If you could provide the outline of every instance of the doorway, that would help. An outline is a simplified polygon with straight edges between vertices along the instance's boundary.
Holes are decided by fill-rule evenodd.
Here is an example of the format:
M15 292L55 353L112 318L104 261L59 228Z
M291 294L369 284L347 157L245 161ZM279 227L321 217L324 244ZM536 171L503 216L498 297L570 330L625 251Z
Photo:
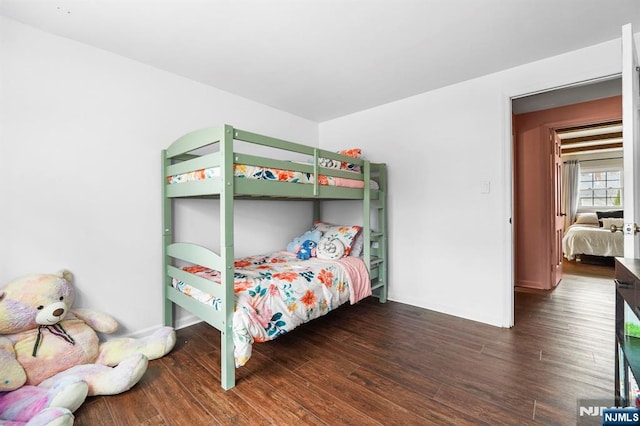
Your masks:
M621 120L621 79L617 77L588 84L583 84L518 98L512 100L513 130L513 187L514 291L519 287L540 290L552 290L561 279L562 261L568 260L563 256L562 243L562 225L564 212L560 210L561 173L561 161L570 158L589 161L592 169L602 162L618 157L622 165L621 139L618 147L595 135L583 136L588 127ZM595 212L601 200L597 200L592 207L582 206L582 210Z

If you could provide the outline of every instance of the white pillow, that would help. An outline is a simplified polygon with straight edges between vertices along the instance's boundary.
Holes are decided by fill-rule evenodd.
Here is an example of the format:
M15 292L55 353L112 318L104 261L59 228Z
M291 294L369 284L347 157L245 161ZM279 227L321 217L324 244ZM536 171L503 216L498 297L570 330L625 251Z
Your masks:
M576 224L583 224L598 225L599 227L599 223L597 215L595 212L584 212L582 213L577 213L577 215L575 221Z
M364 242L364 237L362 232L359 232L352 245L351 250L349 254L349 256L359 257L361 256L363 252Z

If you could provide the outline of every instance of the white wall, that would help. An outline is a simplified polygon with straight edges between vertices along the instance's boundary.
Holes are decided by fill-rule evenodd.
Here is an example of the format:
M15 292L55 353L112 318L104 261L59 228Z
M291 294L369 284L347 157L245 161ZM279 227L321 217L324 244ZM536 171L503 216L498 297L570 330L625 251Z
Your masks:
M320 146L325 149L359 146L371 161L386 162L389 168L389 234L390 270L389 299L500 326L511 324L511 231L509 223L512 199L511 195L510 98L620 72L620 44L617 40L447 87L320 124ZM481 193L482 184L489 182L489 193Z
M66 267L75 274L77 293L76 306L96 308L112 314L122 325L119 334L144 333L162 323L160 151L182 134L199 128L226 123L253 131L313 145L318 145L318 127L315 123L100 50L43 32L0 16L0 56L2 65L0 85L0 284L32 272L50 273ZM238 202L235 230L240 242L236 248L239 255L283 248L296 231L308 228L311 220L311 203L274 203ZM181 206L181 211L199 209L196 215L203 219L203 228L183 223L183 234L205 244L217 241L219 224L208 219L218 217L217 204L212 201L193 201Z

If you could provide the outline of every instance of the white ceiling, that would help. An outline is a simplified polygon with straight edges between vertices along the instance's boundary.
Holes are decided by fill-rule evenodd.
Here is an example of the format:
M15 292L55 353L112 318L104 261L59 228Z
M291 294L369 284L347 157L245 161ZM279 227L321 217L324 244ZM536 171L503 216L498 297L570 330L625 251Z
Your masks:
M640 0L148 0L0 0L0 14L43 30L112 52L318 122L341 116L466 80L584 47L619 38L622 25L632 22L635 31L640 30Z

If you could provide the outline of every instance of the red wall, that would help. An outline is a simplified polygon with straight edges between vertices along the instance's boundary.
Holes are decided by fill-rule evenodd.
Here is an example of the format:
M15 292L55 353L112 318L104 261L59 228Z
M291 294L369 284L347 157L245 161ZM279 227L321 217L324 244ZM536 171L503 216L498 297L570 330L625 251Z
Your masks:
M622 118L622 102L621 95L603 99L528 113L515 115L514 123L514 265L515 285L541 289L552 289L557 283L552 282L551 266L552 262L551 250L554 233L552 203L553 197L552 168L551 157L553 150L548 134L547 128L560 128L618 120Z

